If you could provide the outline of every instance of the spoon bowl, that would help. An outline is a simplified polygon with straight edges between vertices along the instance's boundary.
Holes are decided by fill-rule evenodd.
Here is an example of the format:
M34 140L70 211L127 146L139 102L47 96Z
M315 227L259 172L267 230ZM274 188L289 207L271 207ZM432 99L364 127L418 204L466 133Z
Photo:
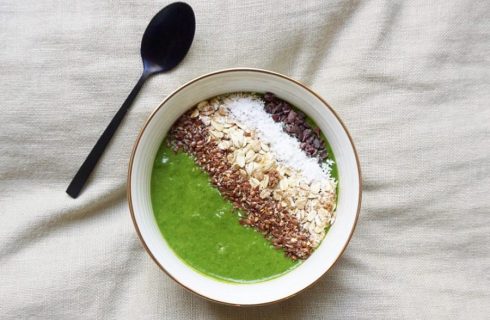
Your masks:
M192 43L195 31L195 18L193 10L188 4L181 2L176 2L162 9L158 14L153 17L144 33L141 45L141 54L143 61L144 69L151 74L159 73L168 71L177 66L187 53Z
M153 17L146 29L141 44L141 54L143 62L143 72L140 78L91 151L72 180L66 191L68 195L73 198L77 198L90 175L133 102L138 93L149 76L155 74L169 71L178 65L186 55L192 43L195 31L195 18L193 10L188 4L181 2L177 2L169 5L164 8Z

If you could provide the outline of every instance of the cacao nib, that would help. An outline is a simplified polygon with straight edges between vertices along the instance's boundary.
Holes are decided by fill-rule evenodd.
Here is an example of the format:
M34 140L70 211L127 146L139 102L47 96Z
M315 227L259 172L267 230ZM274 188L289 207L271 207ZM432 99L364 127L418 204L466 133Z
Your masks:
M318 127L312 128L306 120L306 114L299 110L294 110L292 106L285 101L280 99L271 92L266 92L264 95L264 100L266 103L264 109L267 113L271 114L274 121L284 123L283 130L296 139L301 142L300 147L307 155L317 158L320 163L327 159L328 155L325 144L320 134L320 130Z
M274 94L270 92L266 92L264 95L264 99L266 102L270 102L274 101L275 97L275 95Z
M297 115L295 111L293 110L291 110L288 115L287 120L289 122L294 122L295 118L296 120Z

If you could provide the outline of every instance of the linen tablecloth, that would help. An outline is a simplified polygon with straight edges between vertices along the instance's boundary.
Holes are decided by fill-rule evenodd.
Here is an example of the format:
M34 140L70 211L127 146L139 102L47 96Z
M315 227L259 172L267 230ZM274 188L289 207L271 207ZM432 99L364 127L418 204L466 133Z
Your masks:
M79 199L73 200L63 192L75 172L142 72L139 54L140 39L149 19L169 1L21 1L5 0L0 3L0 215L0 319L272 319L391 318L485 319L490 313L490 7L489 1L309 1L265 1L261 0L191 1L198 22L193 47L181 65L170 73L152 78L145 86ZM125 194L128 161L133 142L149 113L174 89L197 76L218 69L241 66L262 68L284 73L307 84L329 101L350 129L360 156L364 181L362 209L357 229L343 257L316 285L288 301L264 307L238 308L210 303L186 291L159 270L138 241L129 214Z

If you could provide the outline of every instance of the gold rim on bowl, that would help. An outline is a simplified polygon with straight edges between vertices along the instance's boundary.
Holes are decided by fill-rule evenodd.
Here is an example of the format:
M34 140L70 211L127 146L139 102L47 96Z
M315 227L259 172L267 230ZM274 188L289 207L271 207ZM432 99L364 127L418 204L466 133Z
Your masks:
M344 252L352 237L357 224L360 213L362 196L362 178L359 157L350 133L347 128L333 108L319 95L307 86L296 80L279 73L262 69L252 68L229 68L208 73L198 77L186 83L168 95L150 115L146 121L137 138L133 147L129 162L128 170L127 189L127 195L129 208L133 224L136 230L138 237L146 251L152 259L170 278L189 291L207 300L225 305L240 306L255 306L268 305L286 300L304 291L312 286L316 283L336 264L340 257ZM169 99L190 85L202 79L212 76L237 71L245 71L263 73L279 77L287 80L303 88L320 100L326 108L330 110L342 127L346 133L354 153L357 167L357 171L359 182L359 197L357 207L356 217L348 238L339 254L337 256L331 266L324 271L316 280L304 288L288 296L276 300L258 304L243 305L230 303L212 299L196 292L184 285L171 275L156 259L148 247L144 239L136 222L131 194L131 175L134 157L143 133L154 116L164 105Z

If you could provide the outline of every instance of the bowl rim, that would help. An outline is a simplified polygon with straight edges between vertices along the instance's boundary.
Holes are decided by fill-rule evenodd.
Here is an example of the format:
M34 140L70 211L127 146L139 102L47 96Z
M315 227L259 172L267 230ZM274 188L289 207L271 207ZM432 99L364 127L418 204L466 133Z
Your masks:
M173 280L186 290L209 301L225 305L236 306L260 306L274 304L288 299L295 296L316 284L337 262L345 251L352 238L358 222L361 208L362 196L362 186L363 184L360 163L358 153L350 133L345 125L334 109L330 105L327 101L314 91L304 84L290 77L277 72L258 68L240 67L235 68L230 68L222 69L207 73L197 77L185 83L172 92L160 102L160 104L150 113L138 135L133 146L130 157L128 167L127 187L126 189L128 204L132 221L139 239L145 250L156 264L163 271ZM134 158L141 139L147 127L155 115L165 104L168 100L188 86L196 82L209 77L221 74L233 72L245 72L262 73L282 78L291 82L303 88L321 101L325 107L329 109L345 131L347 135L355 156L359 186L359 195L355 219L348 238L341 250L330 267L312 283L298 291L288 296L276 300L263 303L243 305L225 302L213 299L198 293L183 284L169 273L159 262L155 257L147 245L142 235L136 220L132 201L131 190L131 174L133 167Z

